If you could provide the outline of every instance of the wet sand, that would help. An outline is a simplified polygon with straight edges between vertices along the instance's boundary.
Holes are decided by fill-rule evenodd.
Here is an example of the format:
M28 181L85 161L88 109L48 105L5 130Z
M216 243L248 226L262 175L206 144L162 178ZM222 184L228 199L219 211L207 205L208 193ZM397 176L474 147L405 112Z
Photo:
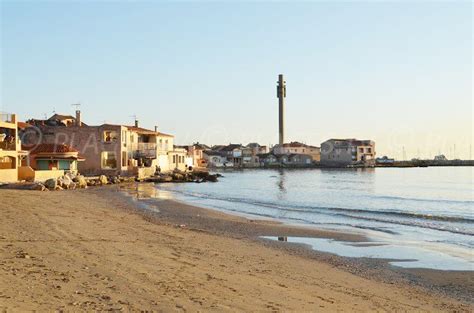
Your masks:
M365 267L358 261L315 252L300 246L258 239L260 235L292 235L313 236L355 241L364 239L357 235L290 227L270 221L252 220L203 209L168 200L146 200L138 202L118 194L114 187L58 192L0 190L1 207L0 212L0 308L12 310L97 310L214 311L427 311L472 311L473 305L462 298L438 288L427 289L399 273L386 269L386 263L379 261ZM472 281L472 275L463 281Z

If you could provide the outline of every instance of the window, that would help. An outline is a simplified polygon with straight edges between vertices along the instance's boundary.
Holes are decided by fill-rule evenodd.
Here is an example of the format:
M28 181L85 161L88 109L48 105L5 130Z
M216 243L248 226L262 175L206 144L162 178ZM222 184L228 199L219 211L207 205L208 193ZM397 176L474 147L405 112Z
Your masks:
M372 147L371 149L370 147L366 149L367 151L367 153L372 153Z
M102 168L105 169L116 169L117 167L117 163L116 156L115 152L104 151L103 153L102 151L101 160Z
M173 163L176 163L176 155L173 155Z
M118 138L118 135L116 131L104 131L103 134L103 141L106 142L116 142Z
M359 152L362 153L364 152L364 148L362 146L360 149L359 147Z
M122 151L122 167L128 166L127 165L128 162L127 157L127 153L126 151Z
M6 156L4 157L0 157L0 170L5 169L15 169L15 158L10 156Z

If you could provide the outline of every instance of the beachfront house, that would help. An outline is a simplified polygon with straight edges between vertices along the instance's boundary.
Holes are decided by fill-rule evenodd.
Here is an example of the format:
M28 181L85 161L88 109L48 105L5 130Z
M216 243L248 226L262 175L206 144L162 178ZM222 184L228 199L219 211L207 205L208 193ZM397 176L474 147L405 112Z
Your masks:
M321 144L321 165L326 166L343 167L351 165L373 166L375 163L375 142L371 140L345 139L329 139Z
M210 150L206 150L205 152L204 150L203 156L209 168L221 168L232 167L234 166L232 162L228 160L227 154L223 152Z
M63 144L39 144L37 145L31 145L27 146L23 145L22 148L24 151L28 151L28 157L22 161L21 167L19 167L19 179L29 181L44 181L51 178L57 178L62 176L67 173L78 174L78 163L85 160L79 155L78 151L71 147Z
M321 156L321 151L320 147L308 145L296 141L288 143L281 144L283 145L278 144L273 147L272 151L275 155L294 154L310 155L314 162L320 162Z
M38 132L29 132L24 136L27 140L25 144L39 142L53 144L65 144L75 149L86 161L78 163L78 170L82 173L88 175L138 175L140 178L153 175L156 171L167 172L176 169L185 170L185 151L174 149L174 136L160 132L139 127L138 121L132 126L125 125L105 124L97 126L89 126L81 122L80 112L78 110L74 124L43 123L36 120L30 120L37 126Z

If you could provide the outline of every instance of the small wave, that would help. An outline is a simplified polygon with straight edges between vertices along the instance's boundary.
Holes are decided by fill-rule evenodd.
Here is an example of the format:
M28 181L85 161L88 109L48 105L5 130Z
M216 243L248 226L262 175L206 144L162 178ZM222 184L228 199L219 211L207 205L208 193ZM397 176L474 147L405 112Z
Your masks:
M445 224L446 223L451 223L474 224L474 220L466 217L446 216L396 211L378 211L363 209L337 208L331 207L281 204L273 202L258 201L253 199L232 197L224 197L207 194L177 190L168 190L189 197L201 199L208 199L227 202L248 204L249 205L274 209L285 212L290 212L309 214L322 214L369 221L418 227L472 236L474 232L462 229L453 225ZM230 210L232 211L275 218L280 218L276 215L268 214L261 214L257 212L247 212L240 210ZM312 222L306 219L301 219L307 223ZM441 222L442 224L428 223L429 222ZM285 216L286 219L291 219Z

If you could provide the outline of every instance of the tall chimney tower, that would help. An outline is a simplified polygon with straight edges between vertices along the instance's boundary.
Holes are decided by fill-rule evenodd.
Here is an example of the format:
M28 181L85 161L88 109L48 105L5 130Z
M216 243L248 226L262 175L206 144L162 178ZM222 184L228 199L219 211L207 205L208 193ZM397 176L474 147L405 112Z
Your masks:
M285 121L284 116L284 112L285 106L284 102L286 95L286 82L284 81L283 74L280 74L278 79L277 92L277 96L279 100L279 143L280 145L284 144L284 123Z

